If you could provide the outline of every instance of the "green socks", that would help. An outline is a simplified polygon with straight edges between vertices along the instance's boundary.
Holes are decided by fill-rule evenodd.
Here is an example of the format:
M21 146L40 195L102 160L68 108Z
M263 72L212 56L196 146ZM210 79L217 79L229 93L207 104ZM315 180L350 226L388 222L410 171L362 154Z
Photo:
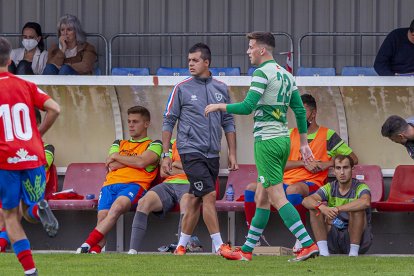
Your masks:
M269 219L270 214L270 210L266 209L257 208L249 229L247 239L245 243L242 247L242 251L245 252L252 252L256 244L263 232L263 231L267 224Z
M307 247L311 245L313 242L302 222L299 215L297 211L291 203L288 203L279 209L279 213L286 226L295 236L301 243L303 247Z

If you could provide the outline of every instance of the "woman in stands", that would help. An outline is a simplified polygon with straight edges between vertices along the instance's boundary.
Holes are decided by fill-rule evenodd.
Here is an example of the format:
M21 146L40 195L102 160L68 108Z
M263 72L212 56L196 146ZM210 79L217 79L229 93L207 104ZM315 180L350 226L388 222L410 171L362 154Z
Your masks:
M97 59L97 55L94 46L86 42L86 35L81 26L80 22L76 16L67 14L60 18L57 27L59 41L58 45L56 44L52 45L49 51L48 59L46 67L43 73L45 75L88 75L92 74L94 65Z
M21 75L37 75L42 74L46 65L48 53L45 49L44 43L42 35L41 27L38 23L34 22L27 22L24 26L22 30L22 43L23 47L12 50L11 55L12 63L9 67L9 71L14 74Z

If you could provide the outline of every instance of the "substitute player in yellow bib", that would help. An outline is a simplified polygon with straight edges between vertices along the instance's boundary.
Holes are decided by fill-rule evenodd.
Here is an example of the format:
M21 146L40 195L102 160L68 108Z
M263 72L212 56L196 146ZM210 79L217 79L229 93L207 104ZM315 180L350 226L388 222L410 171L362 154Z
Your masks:
M275 40L273 34L266 32L254 32L248 34L249 46L247 52L252 64L259 67L254 71L250 88L243 102L231 104L213 104L206 106L205 115L217 111L226 111L232 114L248 115L254 111L254 154L258 175L258 181L263 185L258 185L256 194L257 208L248 232L247 240L242 248L238 248L232 252L222 252L223 257L233 260L251 260L253 250L268 222L270 214L270 203L274 206L278 211L285 224L301 243L303 248L292 261L302 261L319 254L318 248L309 235L301 221L298 213L291 203L287 200L283 188L283 171L289 155L290 147L290 141L286 115L289 107L294 111L300 135L300 152L305 163L313 161L313 156L307 140L306 112L292 75L276 63L272 53L275 47Z

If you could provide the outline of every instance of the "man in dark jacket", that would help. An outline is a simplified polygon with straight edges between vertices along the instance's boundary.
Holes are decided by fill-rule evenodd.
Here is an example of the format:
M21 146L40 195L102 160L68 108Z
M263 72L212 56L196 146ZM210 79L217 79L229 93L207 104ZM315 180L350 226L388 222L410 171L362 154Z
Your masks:
M215 184L219 171L219 155L223 128L229 148L229 170L237 170L236 151L236 139L234 121L233 116L225 112L218 112L208 117L204 117L204 109L208 104L217 103L230 103L227 85L212 78L209 69L211 61L211 53L209 47L202 43L198 43L189 49L188 60L189 70L192 76L177 84L173 89L169 98L164 115L162 139L163 139L162 170L168 175L171 171L171 160L169 154L169 145L174 127L178 119L177 136L177 146L185 172L190 182L188 206L183 218L181 236L175 254L183 256L186 252L185 248L198 221L201 203L203 203L203 218L211 236L216 252L228 251L232 249L222 242L215 205L216 197Z
M396 29L389 33L385 39L378 52L375 60L374 67L379 76L392 76L397 75L414 74L414 19L411 23L409 28L402 28Z

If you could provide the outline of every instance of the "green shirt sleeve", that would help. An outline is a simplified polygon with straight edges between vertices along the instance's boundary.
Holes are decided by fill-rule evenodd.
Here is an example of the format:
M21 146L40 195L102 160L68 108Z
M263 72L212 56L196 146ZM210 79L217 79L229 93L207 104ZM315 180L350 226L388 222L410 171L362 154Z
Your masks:
M226 106L226 110L228 113L242 115L246 115L251 114L256 107L261 97L261 95L255 92L249 90L245 99L241 102L237 103L229 104Z
M151 142L147 149L153 152L158 155L158 160L159 160L160 157L163 149L162 148L162 143L160 140L156 140L152 142ZM149 172L151 172L155 170L157 168L158 164L158 162L157 163L157 164L152 164L146 167L145 170Z
M156 140L152 142L151 142L147 149L148 150L152 151L160 157L162 152L162 142L160 140Z
M44 146L45 152L46 161L47 163L45 167L46 171L49 170L49 169L53 163L54 159L54 146L49 144L45 144Z
M348 155L352 153L352 149L346 144L334 130L328 129L327 138L327 145L328 155L332 157L339 155Z
M247 115L252 113L264 92L267 87L268 81L267 75L261 71L260 68L254 71L249 89L245 99L241 102L227 105L226 110L228 113L242 115Z
M111 146L109 150L108 156L114 153L119 152L120 142L120 140L115 140Z
M294 113L296 118L297 126L298 129L300 134L305 133L307 133L306 112L298 90L293 90L290 102L290 106Z

